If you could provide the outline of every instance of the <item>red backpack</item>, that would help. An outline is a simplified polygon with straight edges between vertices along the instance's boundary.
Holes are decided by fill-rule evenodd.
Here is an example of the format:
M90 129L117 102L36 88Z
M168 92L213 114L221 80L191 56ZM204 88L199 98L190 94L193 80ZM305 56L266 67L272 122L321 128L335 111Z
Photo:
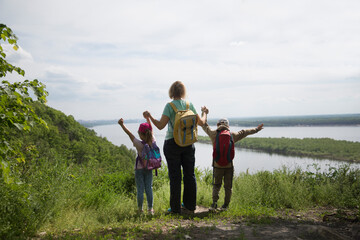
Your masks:
M221 166L225 166L229 164L233 160L234 156L234 143L233 138L229 130L222 130L217 132L216 138L213 147L213 160L218 164Z

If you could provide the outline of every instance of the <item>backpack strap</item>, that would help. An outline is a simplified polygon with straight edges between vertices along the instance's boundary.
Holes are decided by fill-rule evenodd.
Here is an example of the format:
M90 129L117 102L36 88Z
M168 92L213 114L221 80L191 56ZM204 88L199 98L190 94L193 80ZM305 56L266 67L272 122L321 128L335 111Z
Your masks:
M178 112L178 111L174 103L171 102L169 103L175 112L175 113Z
M217 162L219 160L220 156L219 136L221 131L217 131L216 140L215 139L216 147L216 158L214 160Z
M231 162L231 150L233 146L234 143L232 134L230 132L230 142L227 155L228 162Z
M169 103L175 112L175 113L179 111L178 110L175 105L174 103L170 102ZM189 110L190 105L189 101L186 101L186 110Z

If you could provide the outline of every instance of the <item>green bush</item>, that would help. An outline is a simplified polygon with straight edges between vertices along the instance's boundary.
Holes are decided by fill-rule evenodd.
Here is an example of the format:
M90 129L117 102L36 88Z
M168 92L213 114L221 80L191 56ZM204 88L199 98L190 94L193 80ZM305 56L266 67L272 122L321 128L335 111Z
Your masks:
M2 239L11 238L25 234L28 235L34 233L37 228L36 223L37 221L35 213L31 207L31 203L29 200L29 196L24 190L24 186L20 185L13 184L13 185L6 184L2 181L0 181L0 238Z

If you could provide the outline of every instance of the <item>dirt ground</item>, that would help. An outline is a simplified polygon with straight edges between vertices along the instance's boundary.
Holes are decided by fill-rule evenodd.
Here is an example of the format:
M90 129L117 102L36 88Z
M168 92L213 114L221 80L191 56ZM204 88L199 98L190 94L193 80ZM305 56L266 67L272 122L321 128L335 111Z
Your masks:
M180 217L171 218L165 222L160 220L155 220L149 228L139 228L135 226L129 230L129 228L105 228L96 233L89 237L91 239L199 239L203 239L207 240L220 239L265 240L275 239L298 240L346 240L351 239L360 240L360 220L358 216L358 209L350 210L323 208L310 209L303 212L288 211L279 213L277 217L252 219L246 218L221 218L207 217L217 213L209 210L209 208L198 206L194 214L184 214ZM55 239L88 239L85 235L78 233L82 230L79 229L55 236ZM43 235L32 239L50 239L44 231Z
M292 240L307 239L311 240L315 239L334 240L360 239L360 224L356 211L332 209L315 209L304 212L294 212L280 213L280 217L251 221L243 219L227 219L212 221L200 220L210 213L209 209L204 207L198 206L194 214L187 219L178 220L167 223L162 230L162 234L149 236L143 236L143 239L154 239L155 236L158 239L204 239L208 240L215 239L246 239L250 240L261 239L287 239Z

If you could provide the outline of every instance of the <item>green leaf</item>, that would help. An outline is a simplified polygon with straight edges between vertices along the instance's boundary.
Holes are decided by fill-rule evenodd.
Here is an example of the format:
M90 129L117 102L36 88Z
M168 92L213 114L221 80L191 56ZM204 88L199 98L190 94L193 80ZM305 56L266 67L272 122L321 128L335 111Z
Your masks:
M10 173L10 167L9 167L7 162L5 161L1 161L0 163L2 171L2 173L5 183L10 184L14 182L13 178L11 178Z
M25 158L23 156L15 159L20 163L22 162L25 163Z
M37 80L30 81L26 80L12 83L2 80L0 87L0 118L1 122L0 127L0 148L1 160L0 162L2 171L0 172L5 183L11 183L14 181L11 176L12 173L18 174L20 171L12 166L16 165L16 161L21 162L25 161L21 148L18 144L11 141L8 142L4 139L11 139L13 130L27 131L31 130L33 126L32 122L46 126L46 124L35 112L32 106L34 100L32 96L36 96L42 102L46 102L47 91L45 91L45 86ZM0 44L0 78L4 77L9 73L16 72L20 75L25 76L25 71L19 67L12 65L6 61L6 55L3 50L3 48ZM18 39L11 29L0 22L0 34L1 38L4 42L8 42L12 46L14 50L18 50L20 47L16 44Z
M15 126L20 130L24 130L24 125L23 125L19 123L14 123Z

